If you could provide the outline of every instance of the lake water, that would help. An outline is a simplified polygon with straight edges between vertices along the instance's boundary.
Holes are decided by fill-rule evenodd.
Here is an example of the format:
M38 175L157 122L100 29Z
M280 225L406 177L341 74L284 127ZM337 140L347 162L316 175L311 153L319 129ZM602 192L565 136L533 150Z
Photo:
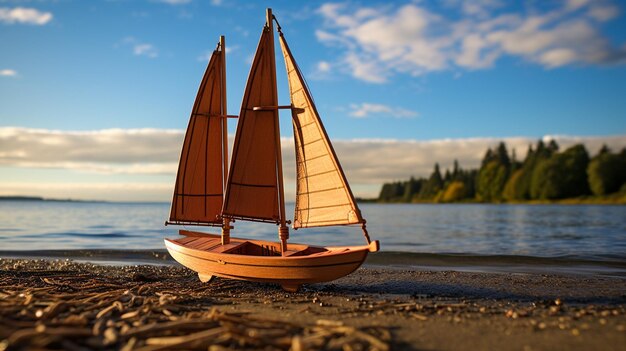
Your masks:
M626 206L564 205L500 205L460 204L438 205L406 204L360 204L371 237L380 241L383 254L371 255L376 263L428 262L434 264L445 258L443 265L464 265L473 260L496 263L500 266L518 265L522 262L542 265L579 266L602 266L626 272ZM178 227L165 227L163 224L169 213L169 203L95 203L27 201L0 201L0 256L19 255L13 251L31 251L122 250L164 250L163 238L177 236ZM352 245L365 243L359 227L329 227L318 229L291 230L291 241L325 245ZM231 236L272 240L277 238L277 229L275 225L237 221ZM293 205L288 206L288 213L293 213ZM208 231L219 232L215 229L200 228ZM194 231L198 227L187 227Z

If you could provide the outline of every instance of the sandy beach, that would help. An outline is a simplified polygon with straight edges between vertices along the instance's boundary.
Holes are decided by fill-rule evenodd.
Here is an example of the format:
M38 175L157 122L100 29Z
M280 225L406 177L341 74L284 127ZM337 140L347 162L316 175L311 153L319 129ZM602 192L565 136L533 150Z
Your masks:
M62 260L0 259L0 350L55 349L77 350L98 349L150 350L175 349L242 349L297 350L320 349L355 350L375 349L458 350L626 350L626 282L623 278L574 275L479 273L398 269L368 265L349 276L331 283L308 285L297 293L287 293L273 285L218 279L206 284L200 283L192 271L177 266L106 266Z

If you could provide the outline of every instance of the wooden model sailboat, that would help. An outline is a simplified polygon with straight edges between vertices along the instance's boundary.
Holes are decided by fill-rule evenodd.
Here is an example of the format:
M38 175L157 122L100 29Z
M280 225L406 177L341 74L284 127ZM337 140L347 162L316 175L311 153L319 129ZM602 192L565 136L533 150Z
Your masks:
M301 284L335 280L352 272L360 266L369 252L376 252L379 248L378 241L370 241L362 216L320 119L306 84L278 24L278 30L289 82L291 105L279 107L277 95L273 24L274 17L268 8L267 17L247 82L236 132L231 163L228 168L227 117L226 104L225 61L225 42L223 37L213 53L201 83L191 115L182 150L168 224L210 226L221 227L221 235L193 231L181 230L182 239L165 239L166 247L174 259L198 273L201 281L208 281L214 276L255 281L279 283L286 291L296 291ZM361 225L367 244L363 246L327 247L288 243L290 222L286 220L278 113L279 109L291 109L296 151L297 189L293 229L340 225ZM230 237L231 222L245 220L278 224L279 243Z

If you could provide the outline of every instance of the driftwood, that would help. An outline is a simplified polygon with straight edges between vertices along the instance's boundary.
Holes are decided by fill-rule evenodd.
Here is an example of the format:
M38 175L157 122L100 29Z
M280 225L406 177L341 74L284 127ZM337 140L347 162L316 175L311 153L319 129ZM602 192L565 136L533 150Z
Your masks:
M389 331L381 327L353 327L340 322L327 319L312 320L311 324L265 318L245 313L224 312L214 306L220 304L220 295L230 297L237 291L228 289L233 283L225 280L208 291L206 285L185 283L185 277L167 280L168 277L155 277L148 275L130 275L120 271L120 276L104 276L67 271L20 270L17 279L15 272L0 272L0 350L58 349L69 350L137 350L148 351L182 349L224 350L261 348L271 350L306 350L325 349L348 350L388 350L391 337ZM305 299L294 296L294 300L303 303Z

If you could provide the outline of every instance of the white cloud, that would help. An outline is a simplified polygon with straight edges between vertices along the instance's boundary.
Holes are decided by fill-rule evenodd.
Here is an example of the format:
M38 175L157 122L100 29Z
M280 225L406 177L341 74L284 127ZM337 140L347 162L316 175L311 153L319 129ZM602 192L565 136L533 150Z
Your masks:
M138 56L146 56L150 58L154 58L158 57L158 52L155 47L151 44L143 43L139 44L135 44L133 48L133 53Z
M212 0L210 1L213 6L221 6L223 4L223 0Z
M145 43L131 36L122 39L122 44L129 45L132 49L133 54L137 56L144 56L150 58L157 58L159 54L157 48L153 44Z
M460 3L455 4L456 6L460 5L464 14L482 17L488 17L492 10L503 6L502 2L497 0L472 0L470 1L460 1Z
M566 0L565 3L567 9L570 10L576 10L585 6L591 1L589 0Z
M66 183L49 184L47 179L26 185L19 179L0 178L0 193L99 199L169 200L184 131L153 129L116 129L89 131L61 131L37 129L5 127L0 129L0 166L5 167L32 169L56 168L76 172L107 174L111 182L85 184L71 175ZM406 179L410 176L429 176L436 161L445 169L451 167L456 158L463 168L474 168L479 166L487 148L496 146L500 141L505 141L509 150L516 149L517 159L523 159L529 144L536 144L537 138L520 137L492 138L476 138L425 140L358 139L352 140L333 140L334 147L356 196L367 197L376 196L382 183L394 180ZM616 151L626 146L626 136L592 137L562 136L555 135L542 138L546 140L555 139L563 149L582 142L593 156L605 144ZM282 138L286 192L287 199L293 199L295 179L295 165L293 138ZM171 183L163 183L162 175L171 177ZM142 182L146 176L159 182ZM112 185L114 180L124 184ZM82 192L84 197L73 196ZM133 189L126 194L124 189ZM138 184L145 184L144 189ZM87 191L88 186L94 189Z
M0 23L12 24L17 23L23 24L38 25L44 25L53 19L53 14L49 12L43 12L33 8L14 7L16 8L0 8Z
M4 69L0 70L0 76L7 77L15 77L18 75L17 71L10 69Z
M205 63L209 61L212 55L213 51L209 50L204 52L200 55L197 57L197 61L204 62L206 62Z
M325 61L321 61L317 63L316 67L319 72L325 73L330 71L331 69L331 65L329 62Z
M183 132L178 130L143 129L111 129L92 131L60 131L41 129L2 127L0 131L0 165L23 167L71 169L86 172L143 174L168 174L174 171L183 137Z
M350 106L351 112L349 112L349 115L356 118L365 118L374 115L388 116L396 118L414 118L418 116L417 112L397 107L392 107L387 105L370 103L363 103L359 104L351 104Z
M307 74L307 78L308 77L313 80L331 80L335 78L333 72L333 68L334 68L333 64L327 61L320 61L315 64L314 68L311 73Z
M589 16L599 21L604 22L611 20L619 16L620 11L616 6L600 4L601 5L592 6L589 10Z
M370 57L363 57L354 53L348 53L345 57L344 61L350 68L353 76L364 81L374 83L383 83L387 81L387 72L382 68L378 66L376 60Z
M444 3L449 11L434 12L423 2L408 3L400 6L358 7L341 3L325 3L317 11L324 19L324 26L315 33L318 40L326 45L342 47L344 51L342 60L349 68L348 72L355 78L372 83L385 83L392 74L402 73L416 76L429 72L458 68L474 70L492 67L502 56L512 56L550 68L573 64L582 65L596 65L626 63L626 46L617 47L600 31L599 23L608 21L618 16L618 8L605 2L595 2L584 0L571 0L547 9L536 9L530 4L519 10L508 9L503 2L495 0L467 1L449 0Z
M240 34L244 37L248 37L250 33L249 32L249 31L244 28L240 26L236 26L235 25L234 30Z

